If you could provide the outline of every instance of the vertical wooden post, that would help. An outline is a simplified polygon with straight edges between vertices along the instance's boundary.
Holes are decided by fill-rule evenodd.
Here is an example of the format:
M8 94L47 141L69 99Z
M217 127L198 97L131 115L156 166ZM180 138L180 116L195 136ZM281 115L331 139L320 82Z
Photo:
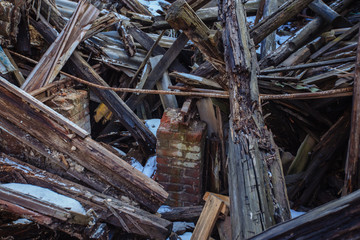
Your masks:
M218 2L222 14L224 51L226 68L229 80L229 89L231 113L230 120L229 153L229 188L231 207L232 239L246 239L259 233L278 222L289 218L289 208L284 179L282 172L280 160L277 153L277 148L273 141L272 133L265 128L260 108L256 72L256 62L255 53L250 51L253 45L247 30L245 10L241 0L223 0ZM270 187L275 180L278 187ZM269 176L275 171L277 178Z
M351 128L348 148L347 159L345 169L345 180L342 195L346 195L350 193L359 188L360 184L359 167L358 158L359 160L360 138L360 77L360 38L359 36L357 51L357 60L355 66L354 86L353 91L353 103L351 121Z

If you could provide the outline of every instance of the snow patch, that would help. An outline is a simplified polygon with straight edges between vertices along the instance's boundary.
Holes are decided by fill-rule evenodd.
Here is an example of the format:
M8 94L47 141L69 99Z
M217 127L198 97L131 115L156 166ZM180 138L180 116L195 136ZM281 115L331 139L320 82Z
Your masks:
M152 156L147 160L146 164L143 169L143 173L147 176L151 178L155 173L157 169L157 165L156 156Z
M138 170L143 173L147 176L151 178L155 173L157 169L157 167L156 156L151 156L147 161L145 166L142 166L135 158L131 158L131 165Z
M145 125L156 137L156 134L160 124L160 119L148 119L150 120L145 120Z
M32 223L32 221L25 218L21 218L19 219L18 219L12 222L12 224L16 225L17 224L21 225L19 224L25 224L23 225Z
M131 160L131 164L133 167L141 172L143 172L144 167L134 158L132 156Z
M192 235L192 232L186 232L182 235L177 236L182 240L190 240Z
M169 212L173 209L169 206L167 205L164 205L160 206L160 208L156 211L161 214L168 212Z
M82 205L76 200L68 197L57 193L45 188L29 184L12 183L8 183L6 184L2 184L0 185L4 187L24 194L29 195L42 201L44 201L55 205L59 207L67 209L71 211L86 215L86 212Z
M139 0L139 1L142 5L146 6L153 16L157 16L161 15L156 11L160 11L162 12L163 10L161 6L161 4L166 5L170 5L167 1L163 0Z
M302 215L306 213L307 212L300 212L290 209L291 213L291 217L294 218L295 218Z

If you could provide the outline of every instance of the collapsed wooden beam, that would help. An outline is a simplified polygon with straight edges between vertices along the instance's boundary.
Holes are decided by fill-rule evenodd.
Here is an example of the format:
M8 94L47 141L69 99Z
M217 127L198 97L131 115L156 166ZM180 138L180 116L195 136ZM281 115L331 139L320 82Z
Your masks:
M301 216L271 228L264 232L250 239L253 240L271 239L275 240L286 239L357 239L360 237L360 190L339 199L323 205Z
M170 234L171 222L160 218L143 210L136 208L117 199L65 179L58 176L39 169L3 154L0 157L0 180L2 183L13 182L23 182L49 189L63 195L71 197L80 202L85 209L92 209L99 220L123 229L124 231L129 230L129 233L133 233L140 236L158 239L164 239ZM116 212L120 218L115 216L110 209ZM21 174L21 178L17 177Z
M193 41L196 46L220 73L225 74L225 69L223 59L223 55L219 49L220 49L219 43L220 33L215 31L211 31L205 24L197 15L193 9L189 5L185 0L178 0L171 5L166 16L166 20L174 29L179 30L183 30L187 37ZM217 78L218 82L224 89L228 89L228 85L227 81L223 81L222 82L223 78Z
M47 50L38 63L29 75L25 82L21 87L24 91L30 92L51 83L55 78L84 36L86 32L90 27L91 22L95 20L99 12L95 7L88 2L81 0L78 4L76 9L71 18L56 39Z
M133 137L138 141L145 151L150 152L154 152L156 147L156 138L144 124L128 107L124 102L114 91L108 90L103 90L96 88L92 88L93 92L99 97L112 112L115 116L127 130L131 132ZM97 85L108 86L107 84L85 60L84 60L79 52L75 51L65 67L70 68L71 72L77 73L82 78ZM44 23L35 21L30 18L32 24L42 35L49 43L53 42L57 35Z
M279 27L303 10L307 5L314 0L289 0L284 3L279 9L261 21L253 27L250 31L250 36L253 40L255 44L259 43L266 37L274 31Z
M341 195L346 195L351 192L360 188L359 161L360 152L359 154L360 137L360 37L359 35L357 50L357 58L355 66L354 86L353 95L353 101L351 121L351 127L348 150L345 169L345 177L343 190Z
M53 148L67 156L84 167L102 178L131 198L135 200L151 211L155 212L158 208L166 199L168 194L164 191L162 187L154 181L135 169L118 157L90 138L82 129L20 89L7 82L4 78L0 78L0 106L2 107L1 116L37 139L44 144Z
M256 73L256 54L250 51L253 47L247 30L245 9L242 1L225 0L220 2L222 22L224 26L223 37L226 70L229 78L230 122L229 145L229 183L230 207L233 239L246 239L259 233L281 221L288 220L290 216L285 183L279 154L270 131L266 129L259 105L259 96ZM274 187L271 190L270 185ZM274 213L278 211L279 215ZM271 173L272 177L267 173Z
M152 70L146 80L143 86L144 89L151 89L155 86L157 81L161 78L165 71L166 71L182 50L185 45L188 41L188 39L186 35L185 34L181 34L176 40L173 44L166 52L160 60ZM130 109L135 109L136 107L140 102L146 95L142 94L138 95L132 94L126 102Z
M278 65L288 57L294 52L308 42L313 39L321 33L326 29L326 21L320 17L316 17L316 18L306 25L301 29L295 35L291 37L284 43L273 52L263 57L259 64L261 68L265 68L274 65ZM340 12L346 9L350 4L353 0L337 0L329 6L334 10Z

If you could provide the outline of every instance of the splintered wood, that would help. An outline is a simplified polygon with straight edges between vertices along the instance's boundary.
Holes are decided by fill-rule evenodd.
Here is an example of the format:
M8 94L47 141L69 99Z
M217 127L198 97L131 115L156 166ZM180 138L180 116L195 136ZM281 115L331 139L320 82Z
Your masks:
M191 239L221 239L358 238L360 221L357 208L360 188L359 147L360 2L352 0L221 0L111 1L107 0L5 1L0 1L0 233L2 238L85 239L181 239L192 234ZM78 212L69 207L28 193L20 188L36 189L60 195L82 206L83 211ZM290 207L306 214L291 220ZM178 115L171 119L165 114L172 111ZM198 126L202 126L198 134L191 134Z
M28 92L35 90L42 87L47 84L51 83L54 79L80 42L91 25L90 24L95 20L99 13L97 9L87 1L83 0L78 3L78 6L74 13L60 34L44 55L37 65L32 71L22 86L22 89Z
M226 206L222 200L215 195L210 193L207 198L203 209L191 238L191 240L195 240L199 239L208 240L214 227L218 217L224 206L226 207Z

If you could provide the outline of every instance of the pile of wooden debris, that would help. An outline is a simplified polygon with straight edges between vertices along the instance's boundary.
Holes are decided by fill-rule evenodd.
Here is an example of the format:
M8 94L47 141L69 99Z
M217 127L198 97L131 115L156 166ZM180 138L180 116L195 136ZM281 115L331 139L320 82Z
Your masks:
M360 175L359 171L360 113L360 2L353 0L248 0L195 1L191 0L126 0L120 1L19 0L0 2L0 233L1 239L185 239L214 239L359 238ZM160 119L167 108L179 108L185 125L195 118L207 123L207 134L203 169L206 194L201 205L163 209L169 194L154 178L157 141L155 128L151 119ZM292 220L290 208L308 213ZM134 166L143 169L146 164L153 167L148 171L138 171ZM193 222L181 226L180 221Z

